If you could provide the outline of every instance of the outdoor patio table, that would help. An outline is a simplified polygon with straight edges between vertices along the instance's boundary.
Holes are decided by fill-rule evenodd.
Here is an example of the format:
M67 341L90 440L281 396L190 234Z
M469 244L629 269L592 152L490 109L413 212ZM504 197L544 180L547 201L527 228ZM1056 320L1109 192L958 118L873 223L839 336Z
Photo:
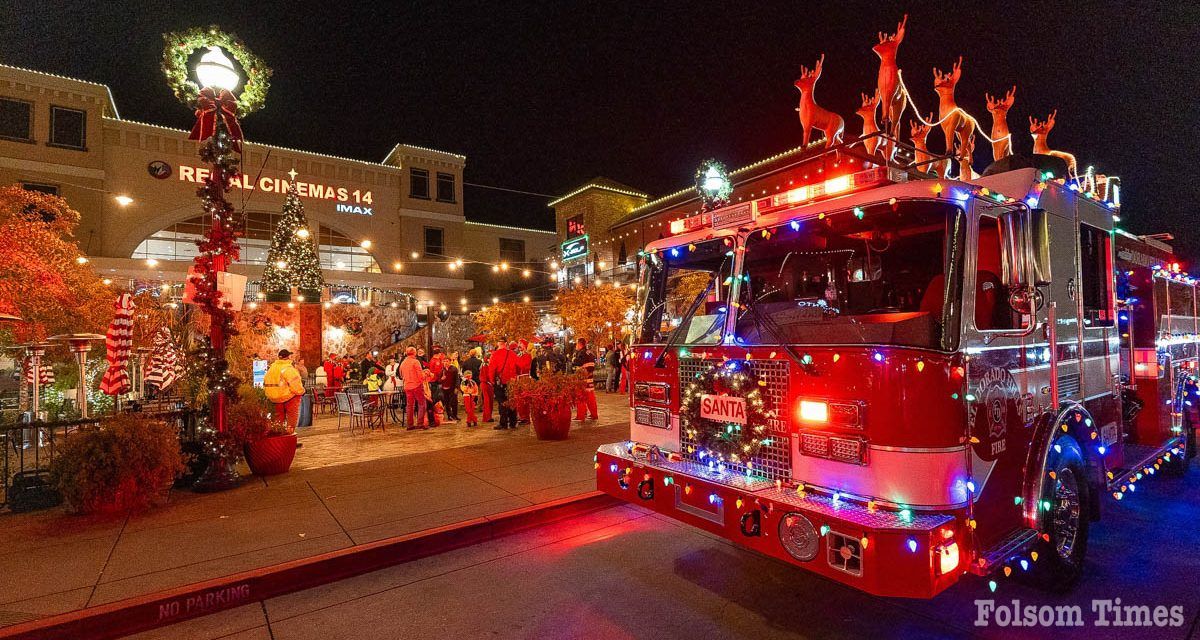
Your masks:
M380 403L387 411L393 424L399 424L402 422L396 411L396 407L392 402L392 397L396 395L400 391L376 391L372 392L363 392L361 395L369 401L373 403Z

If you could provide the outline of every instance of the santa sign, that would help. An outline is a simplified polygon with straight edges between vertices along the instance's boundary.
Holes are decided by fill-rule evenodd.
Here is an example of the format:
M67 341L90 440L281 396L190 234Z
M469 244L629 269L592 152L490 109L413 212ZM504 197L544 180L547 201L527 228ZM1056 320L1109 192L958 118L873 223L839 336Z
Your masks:
M744 398L732 396L706 394L701 396L700 407L700 413L702 418L720 422L746 425L747 418L746 402Z

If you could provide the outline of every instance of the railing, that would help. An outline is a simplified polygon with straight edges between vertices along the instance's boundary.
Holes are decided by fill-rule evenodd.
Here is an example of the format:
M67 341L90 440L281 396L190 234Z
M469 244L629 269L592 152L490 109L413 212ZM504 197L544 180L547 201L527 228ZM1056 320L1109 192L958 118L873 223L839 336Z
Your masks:
M70 434L78 430L98 427L115 416L110 414L83 419L56 421L38 421L0 425L0 446L2 450L0 464L2 475L0 498L0 509L9 507L15 478L21 478L18 484L35 472L48 470L63 440ZM199 411L187 408L179 401L162 401L128 408L123 415L138 415L160 419L174 424L178 429L181 443L195 441L198 437Z

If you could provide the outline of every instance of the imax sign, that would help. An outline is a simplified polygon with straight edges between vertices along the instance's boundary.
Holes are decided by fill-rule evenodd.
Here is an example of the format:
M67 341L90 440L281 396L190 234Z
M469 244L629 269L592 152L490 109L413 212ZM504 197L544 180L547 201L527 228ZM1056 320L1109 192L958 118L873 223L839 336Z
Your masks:
M354 214L359 215L364 215L368 216L373 215L372 207L367 207L349 204L339 204L336 205L335 210L338 213Z

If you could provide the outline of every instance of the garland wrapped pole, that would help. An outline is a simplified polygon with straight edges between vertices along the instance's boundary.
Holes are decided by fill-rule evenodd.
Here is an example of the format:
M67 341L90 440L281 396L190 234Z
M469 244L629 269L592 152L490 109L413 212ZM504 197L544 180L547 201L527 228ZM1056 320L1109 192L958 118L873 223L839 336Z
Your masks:
M225 354L227 339L236 334L234 319L234 301L223 299L221 285L227 266L238 258L239 225L234 220L235 210L225 197L231 181L239 175L242 133L237 117L262 107L271 71L258 58L249 52L237 37L212 26L165 34L163 70L176 96L195 110L196 123L188 139L201 140L200 158L212 168L198 192L205 214L211 217L211 225L198 243L199 251L188 279L192 289L190 300L204 311L210 319L207 343L201 347L197 356L205 371L210 403L209 427L216 433L215 443L227 432L228 405L237 400L238 379L230 373ZM235 467L236 456L224 455L224 448L214 445L210 465L196 482L195 489L206 491L222 490L236 485L241 480ZM200 57L193 78L186 66L192 57L201 48L209 50ZM244 82L234 65L234 60L245 74ZM240 83L242 88L239 97L233 94Z

